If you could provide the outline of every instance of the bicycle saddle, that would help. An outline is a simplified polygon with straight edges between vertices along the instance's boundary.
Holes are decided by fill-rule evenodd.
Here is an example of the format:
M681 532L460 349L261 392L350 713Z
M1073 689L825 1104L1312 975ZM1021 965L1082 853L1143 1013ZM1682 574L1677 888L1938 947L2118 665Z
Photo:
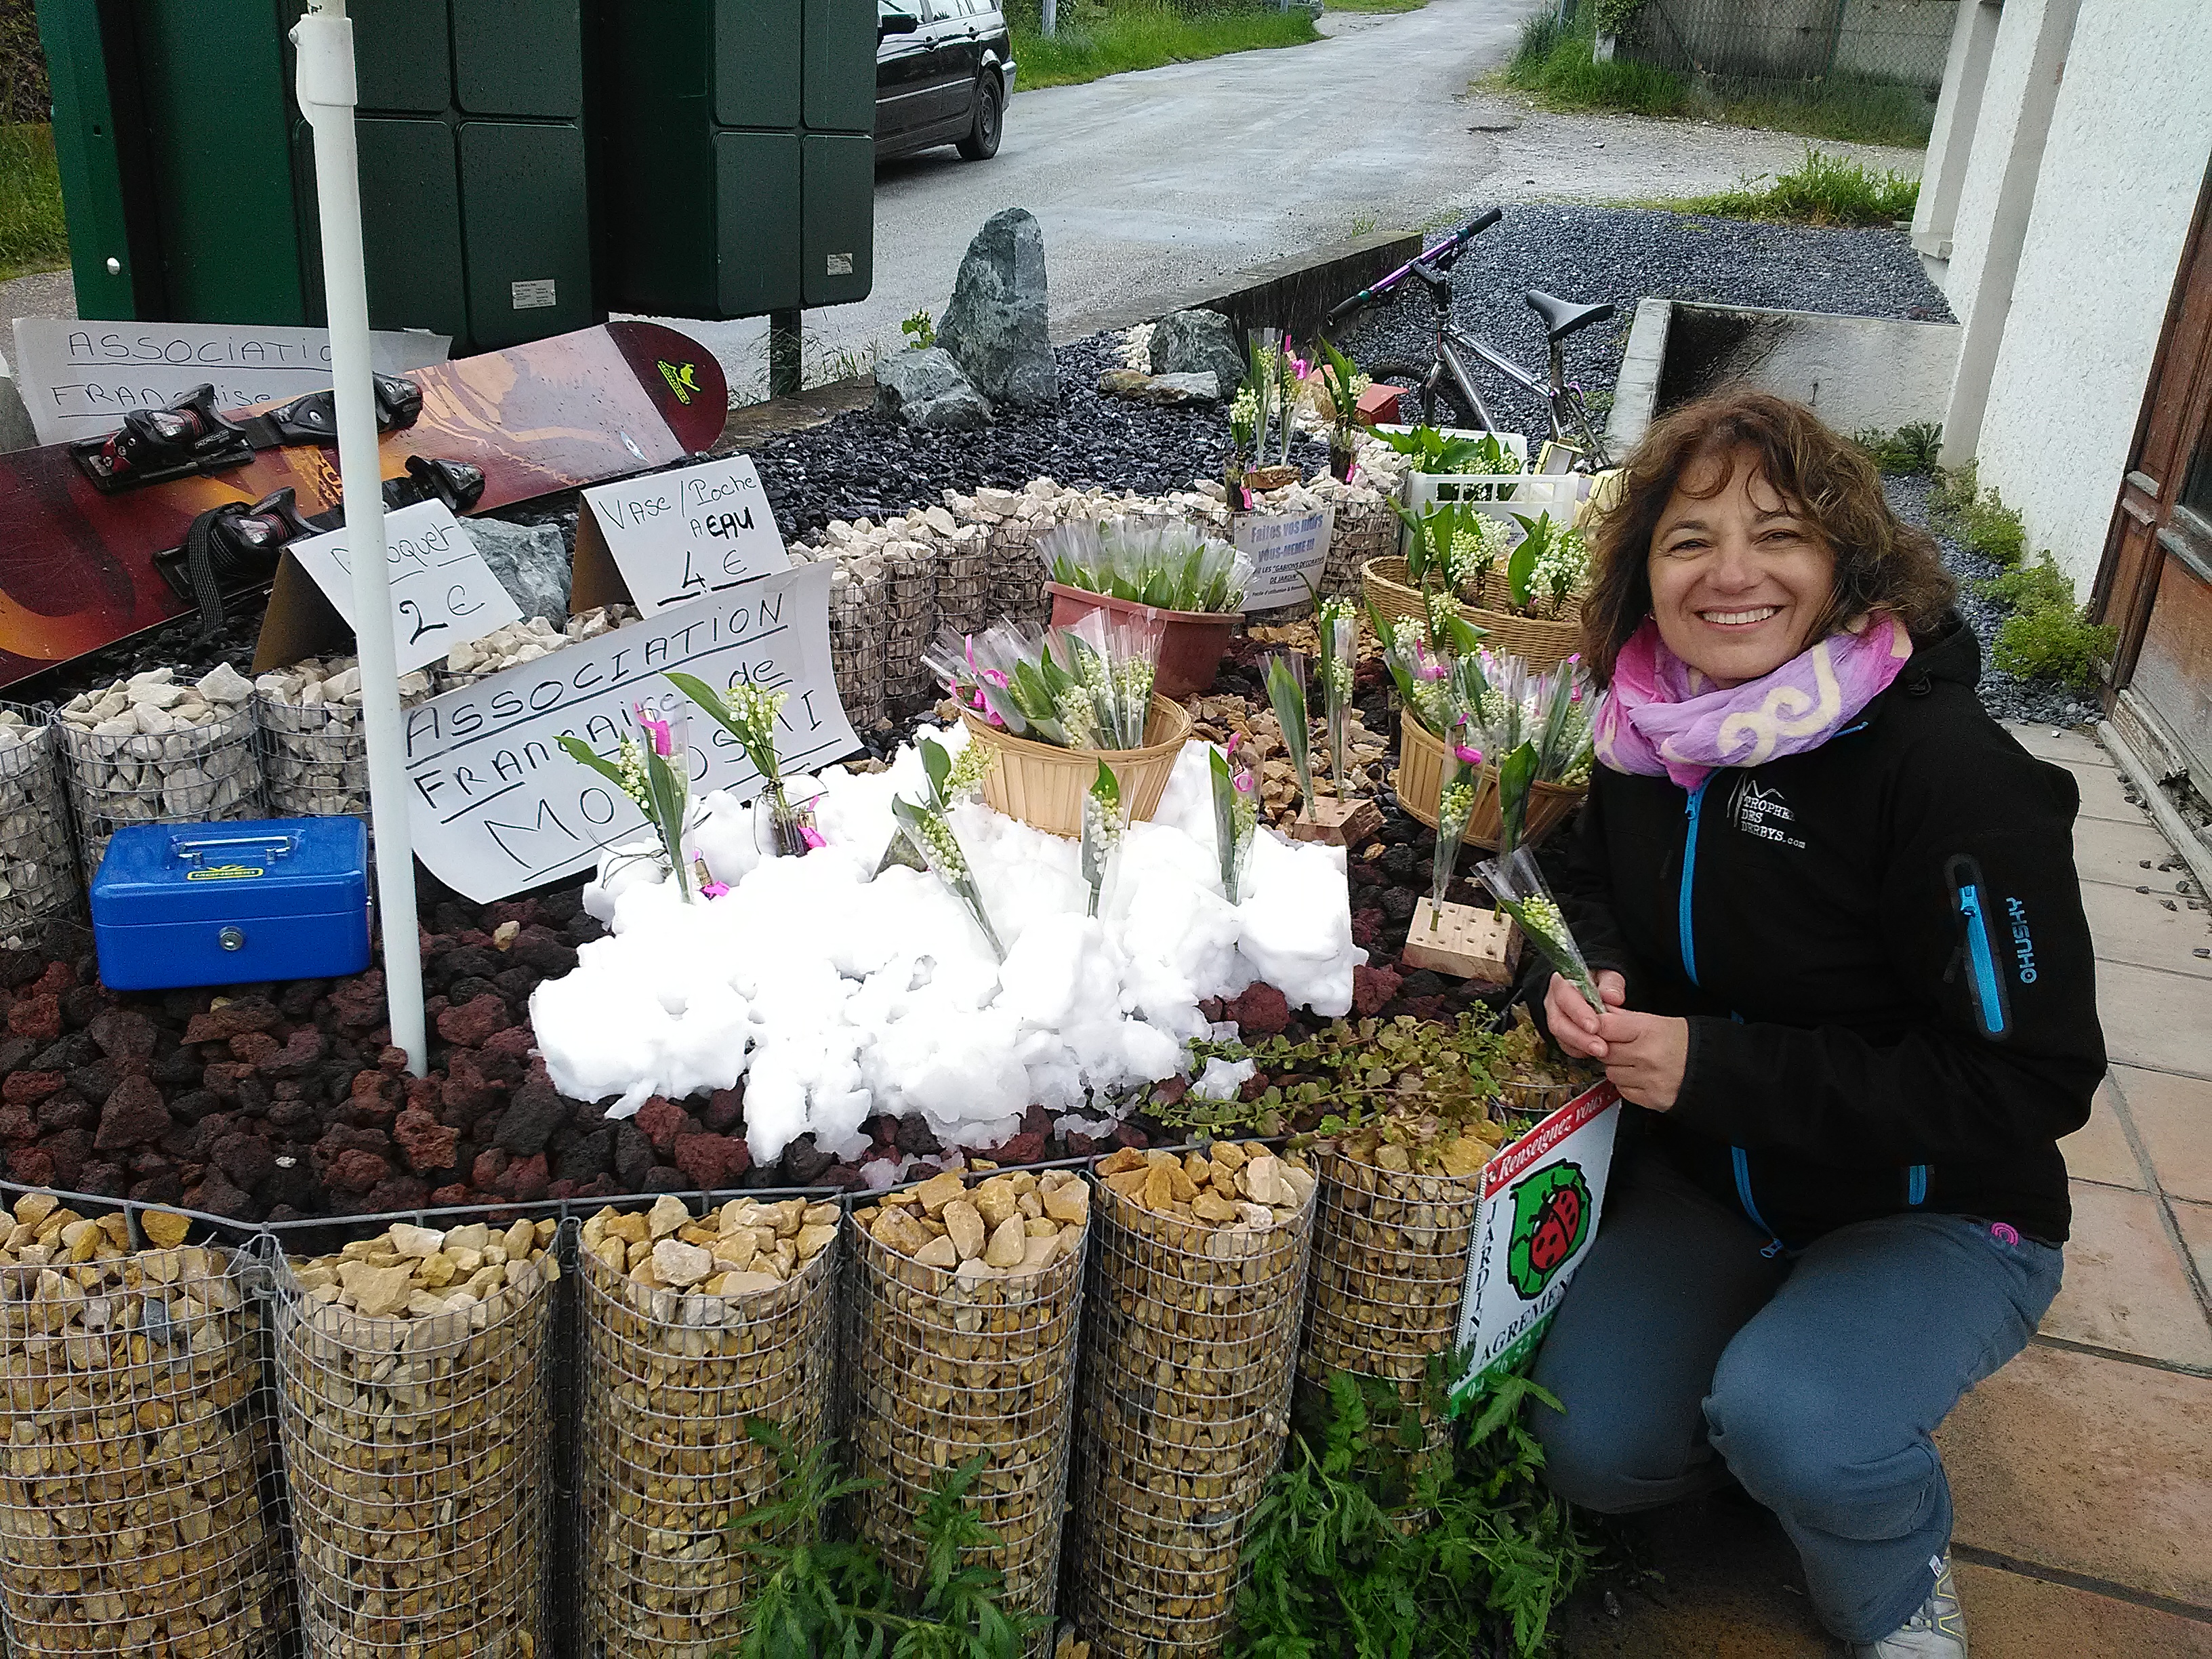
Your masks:
M1593 323L1613 317L1615 307L1610 304L1577 306L1538 289L1527 292L1526 302L1544 321L1549 341L1555 342Z

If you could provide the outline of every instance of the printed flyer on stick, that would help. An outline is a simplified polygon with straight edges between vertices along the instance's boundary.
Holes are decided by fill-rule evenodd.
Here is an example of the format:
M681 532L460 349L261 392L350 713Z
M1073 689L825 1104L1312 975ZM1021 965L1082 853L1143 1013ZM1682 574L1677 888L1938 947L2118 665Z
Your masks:
M1485 1377L1516 1365L1539 1340L1596 1234L1619 1116L1620 1097L1611 1082L1601 1082L1556 1111L1491 1159L1482 1171L1483 1193L1462 1304L1457 1346L1469 1366L1451 1390L1456 1405Z

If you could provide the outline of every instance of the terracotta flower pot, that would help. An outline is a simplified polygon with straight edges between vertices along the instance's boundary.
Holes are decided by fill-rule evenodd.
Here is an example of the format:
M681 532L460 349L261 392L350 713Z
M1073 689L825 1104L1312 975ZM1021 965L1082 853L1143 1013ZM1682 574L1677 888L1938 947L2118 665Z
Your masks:
M1407 813L1432 830L1437 826L1437 808L1446 759L1445 746L1408 713L1401 710L1400 768L1394 783L1401 805ZM1534 848L1572 812L1586 793L1586 788L1540 781L1532 786L1521 844ZM1466 844L1488 849L1496 848L1503 824L1493 766L1484 766L1478 779L1478 800L1464 836Z
M1191 612L1162 610L1049 581L1046 589L1052 597L1051 626L1068 627L1092 611L1103 611L1113 617L1152 614L1164 623L1154 684L1155 694L1176 701L1210 689L1241 616L1235 612Z
M961 714L973 741L983 743L996 753L996 762L984 775L983 800L997 810L1048 833L1072 838L1080 836L1084 800L1103 760L1114 775L1133 820L1148 821L1157 810L1182 747L1192 733L1192 721L1180 705L1157 693L1153 696L1143 747L1131 750L1068 749L1012 735L964 708Z

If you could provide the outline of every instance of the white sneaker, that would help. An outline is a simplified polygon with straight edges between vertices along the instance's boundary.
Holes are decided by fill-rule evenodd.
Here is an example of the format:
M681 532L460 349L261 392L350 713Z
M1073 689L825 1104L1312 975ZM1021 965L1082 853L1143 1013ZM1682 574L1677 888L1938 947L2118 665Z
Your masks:
M1930 1562L1937 1575L1929 1597L1905 1624L1888 1635L1874 1642L1849 1644L1850 1659L1967 1659L1968 1649L1963 1611L1955 1590L1948 1549Z

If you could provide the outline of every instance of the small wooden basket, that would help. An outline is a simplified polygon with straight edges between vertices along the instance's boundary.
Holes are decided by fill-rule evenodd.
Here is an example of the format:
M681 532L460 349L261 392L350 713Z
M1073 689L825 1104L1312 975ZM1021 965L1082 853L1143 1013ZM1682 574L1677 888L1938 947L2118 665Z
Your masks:
M1152 697L1144 747L1129 750L1067 749L1012 735L963 709L961 714L973 741L983 743L995 752L995 762L985 775L981 796L992 807L1047 833L1073 838L1081 834L1083 804L1103 759L1115 777L1133 820L1149 821L1159 805L1177 757L1194 729L1189 716L1178 704L1156 693Z
M1432 830L1437 826L1437 808L1446 759L1445 746L1407 711L1400 711L1400 766L1394 784L1404 811ZM1533 784L1521 843L1534 848L1574 811L1588 789L1540 781ZM1480 775L1477 801L1464 836L1466 844L1487 849L1496 848L1503 825L1494 766L1485 765Z
M1580 600L1568 598L1558 620L1525 617L1469 604L1454 594L1459 615L1484 631L1486 645L1496 654L1522 657L1532 672L1546 672L1580 648L1582 635ZM1367 603L1378 613L1401 622L1410 621L1425 626L1426 614L1420 591L1410 582L1404 557L1394 556L1368 561L1360 569Z

